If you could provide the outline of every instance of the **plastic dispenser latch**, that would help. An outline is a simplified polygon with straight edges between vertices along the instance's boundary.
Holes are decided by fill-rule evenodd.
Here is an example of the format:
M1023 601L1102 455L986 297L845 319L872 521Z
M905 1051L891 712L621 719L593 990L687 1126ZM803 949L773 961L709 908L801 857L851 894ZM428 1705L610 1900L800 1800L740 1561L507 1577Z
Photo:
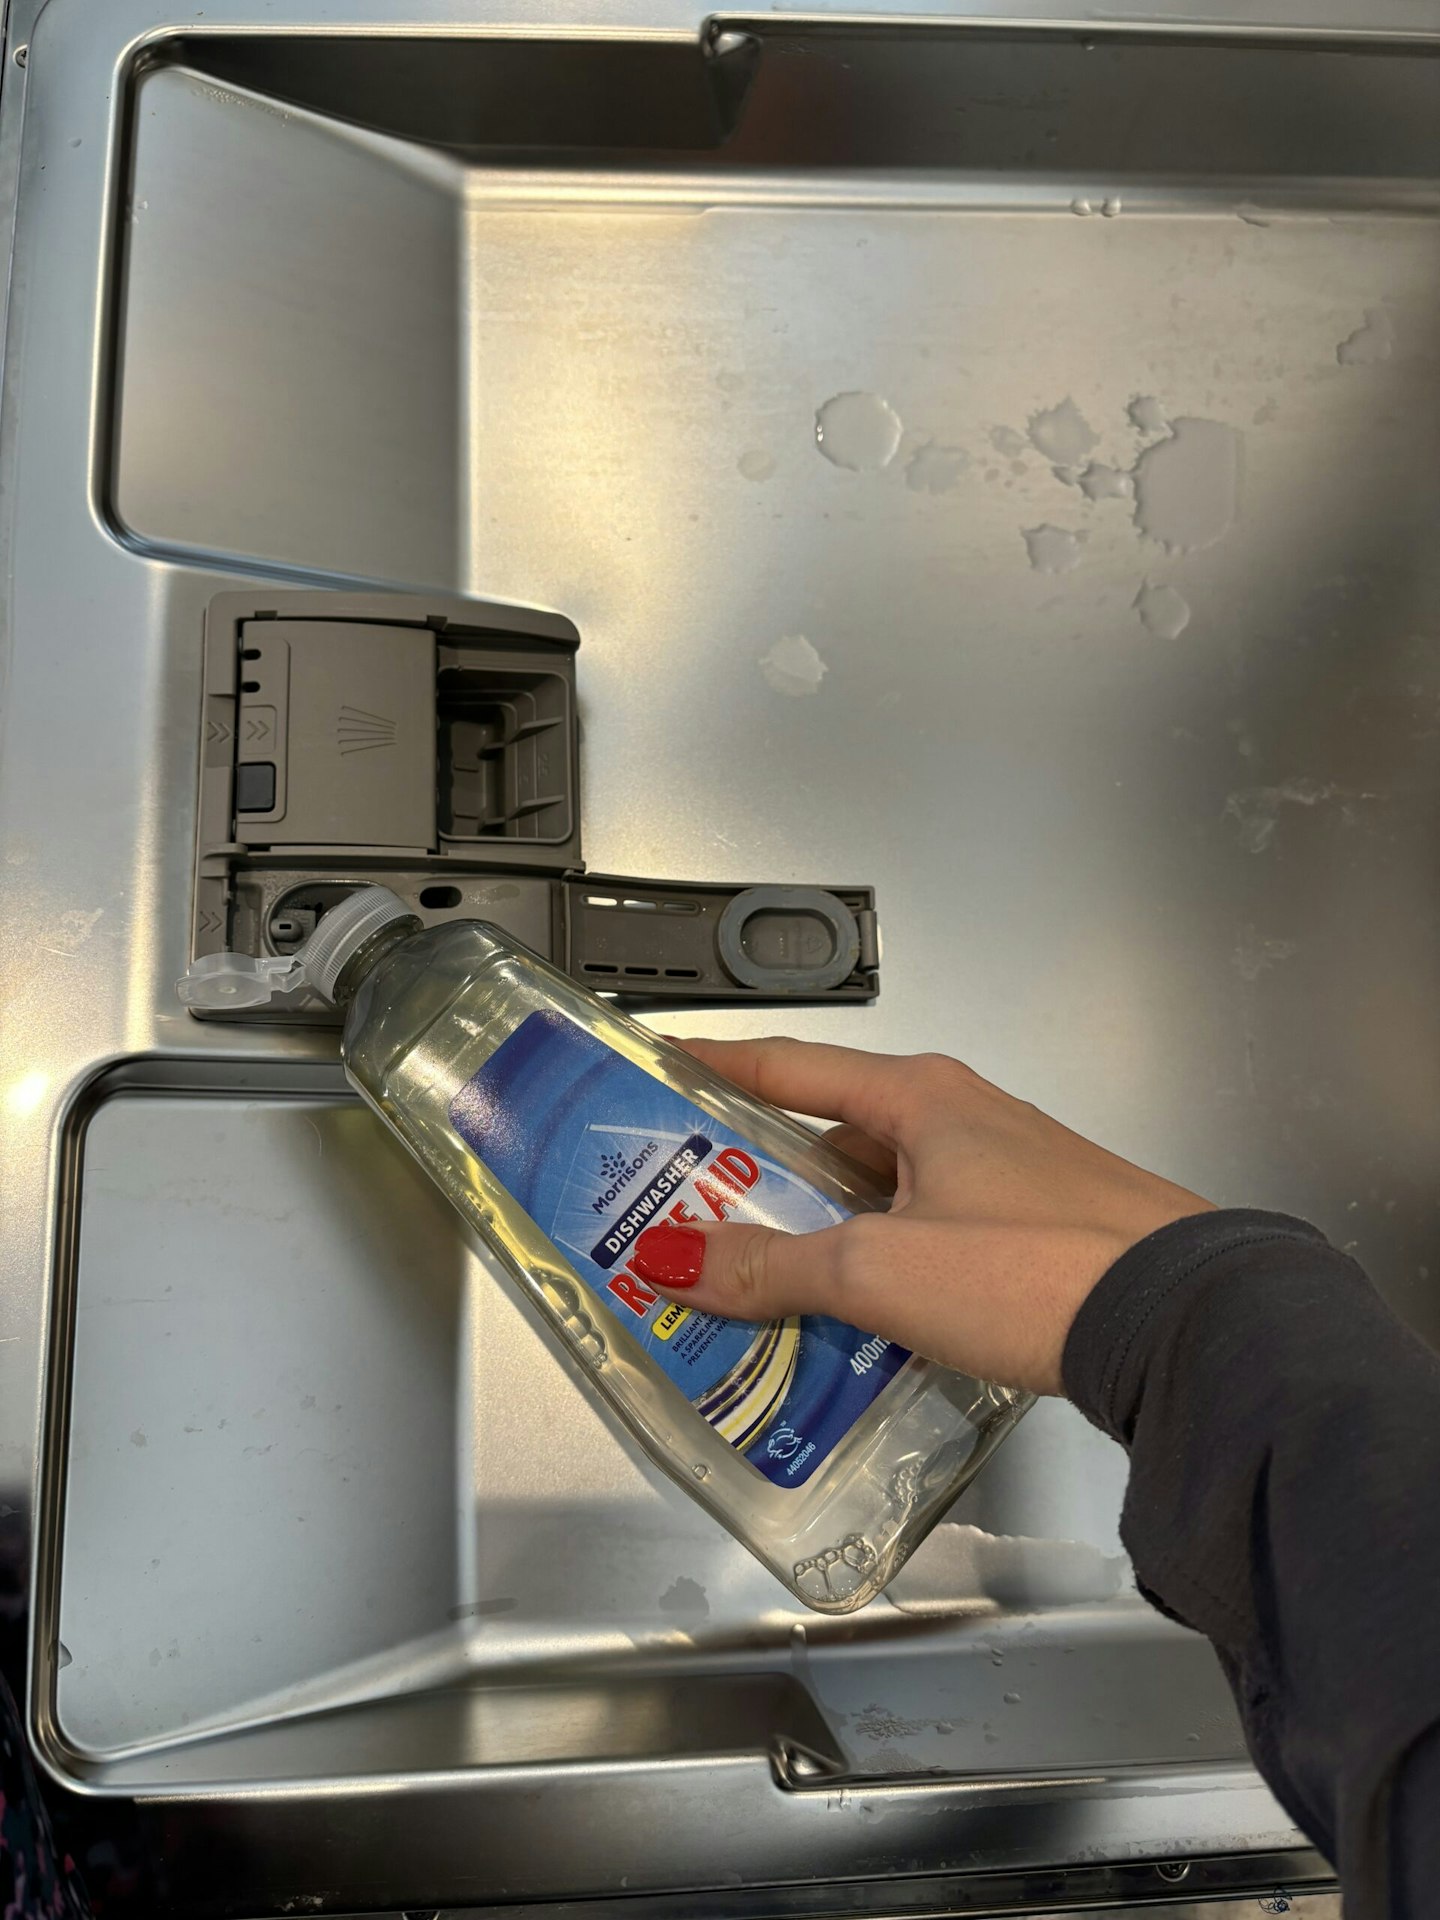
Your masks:
M187 1006L205 1011L233 1011L267 1004L273 999L306 987L310 983L301 955L257 957L237 952L218 952L198 957L176 983L178 998Z
M333 1003L337 982L349 959L376 933L399 920L417 920L411 908L390 890L377 885L355 889L326 911L302 947L292 956L254 956L227 951L197 958L176 984L182 1003L208 1012L257 1007L298 989L311 988Z

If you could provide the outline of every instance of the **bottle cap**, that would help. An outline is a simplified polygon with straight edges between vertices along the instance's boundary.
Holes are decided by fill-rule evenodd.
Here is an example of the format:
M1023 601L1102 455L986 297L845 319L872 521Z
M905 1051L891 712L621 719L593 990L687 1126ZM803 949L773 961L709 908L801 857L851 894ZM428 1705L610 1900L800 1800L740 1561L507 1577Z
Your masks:
M388 888L370 885L348 895L326 910L297 955L309 983L327 1000L333 1002L338 979L351 958L376 933L400 919L416 919L415 911Z
M229 1012L266 1005L273 999L312 989L333 1003L335 988L348 961L375 933L401 919L418 919L413 910L386 887L371 886L356 889L327 910L304 945L292 955L253 955L226 951L208 954L195 960L176 984L179 1000L200 1012Z

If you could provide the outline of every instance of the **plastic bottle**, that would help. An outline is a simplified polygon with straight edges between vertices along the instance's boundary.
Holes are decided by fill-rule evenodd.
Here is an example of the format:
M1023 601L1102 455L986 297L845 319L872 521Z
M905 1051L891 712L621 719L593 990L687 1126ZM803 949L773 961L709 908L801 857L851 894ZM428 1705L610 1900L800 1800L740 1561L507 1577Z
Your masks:
M978 1382L830 1319L811 1317L758 1326L714 1317L658 1298L626 1264L639 1232L660 1218L752 1220L802 1233L889 1203L869 1174L798 1123L750 1097L484 923L455 920L426 930L397 896L378 886L353 892L325 914L299 957L305 978L346 1013L341 1053L349 1077L482 1236L553 1337L581 1362L586 1378L650 1455L813 1609L847 1613L877 1594L1030 1403L1029 1396Z

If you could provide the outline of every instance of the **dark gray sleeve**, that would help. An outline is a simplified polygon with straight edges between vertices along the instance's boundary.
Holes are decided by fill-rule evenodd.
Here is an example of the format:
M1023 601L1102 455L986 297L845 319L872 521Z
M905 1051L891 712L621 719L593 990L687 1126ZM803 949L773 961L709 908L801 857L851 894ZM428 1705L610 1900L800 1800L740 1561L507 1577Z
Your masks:
M1440 1908L1440 1360L1388 1310L1361 1269L1309 1226L1281 1215L1240 1211L1203 1214L1162 1229L1123 1256L1078 1313L1063 1356L1066 1389L1084 1414L1128 1448L1131 1468L1121 1530L1143 1591L1157 1606L1212 1640L1234 1692L1256 1764L1285 1809L1339 1868L1348 1920L1428 1914Z

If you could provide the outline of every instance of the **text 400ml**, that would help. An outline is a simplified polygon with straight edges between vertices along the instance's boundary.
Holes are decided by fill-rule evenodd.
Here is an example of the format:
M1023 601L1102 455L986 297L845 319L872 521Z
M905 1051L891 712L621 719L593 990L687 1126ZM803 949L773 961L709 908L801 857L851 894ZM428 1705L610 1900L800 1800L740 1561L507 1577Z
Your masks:
M864 1375L874 1366L892 1344L888 1339L874 1337L864 1343L852 1356L850 1362L852 1372L858 1375Z

